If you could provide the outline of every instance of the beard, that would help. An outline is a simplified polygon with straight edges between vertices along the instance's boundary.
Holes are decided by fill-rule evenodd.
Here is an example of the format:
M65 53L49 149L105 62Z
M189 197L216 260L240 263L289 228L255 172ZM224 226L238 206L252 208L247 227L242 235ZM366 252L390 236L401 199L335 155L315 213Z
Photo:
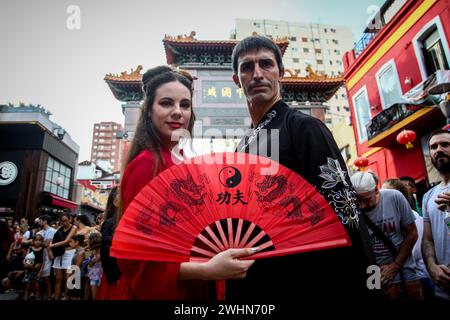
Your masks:
M443 153L438 153L434 159L432 157L431 161L434 167L442 174L446 174L450 173L450 157L447 155ZM446 160L446 161L442 159L443 158L447 159Z

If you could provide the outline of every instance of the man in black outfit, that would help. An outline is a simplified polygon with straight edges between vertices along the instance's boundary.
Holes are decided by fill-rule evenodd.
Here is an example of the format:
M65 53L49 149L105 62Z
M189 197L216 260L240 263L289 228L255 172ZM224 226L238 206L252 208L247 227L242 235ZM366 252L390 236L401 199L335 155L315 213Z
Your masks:
M259 36L252 36L244 39L234 48L232 59L234 75L233 79L238 87L242 88L247 100L252 123L252 128L249 133L240 143L237 152L248 152L264 156L279 155L279 159L272 158L302 176L322 194L334 210L350 236L353 246L275 258L258 260L248 271L245 279L227 282L227 299L235 300L281 301L294 300L299 302L307 300L325 301L342 303L344 308L351 308L356 300L368 299L374 295L367 287L366 282L369 276L366 271L371 259L367 242L367 231L359 217L359 211L356 205L355 192L351 184L345 163L331 133L320 120L291 109L281 98L280 81L284 74L281 52L277 45L270 39Z

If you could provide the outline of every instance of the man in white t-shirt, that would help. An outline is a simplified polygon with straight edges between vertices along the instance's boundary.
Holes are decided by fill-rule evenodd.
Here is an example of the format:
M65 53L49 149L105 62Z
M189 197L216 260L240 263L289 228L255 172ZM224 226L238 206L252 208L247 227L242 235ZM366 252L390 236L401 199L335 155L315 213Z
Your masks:
M387 297L393 300L400 300L403 292L403 298L410 300L423 300L423 292L416 269L416 265L412 255L412 250L418 237L415 219L408 202L404 196L397 190L378 190L378 178L375 174L367 172L357 172L351 178L352 183L356 191L358 205L363 213L385 236L395 247L396 255L394 256L391 250L372 228L369 228L369 238L373 253L377 263L381 270L381 282Z
M423 198L423 208L424 230L422 244L422 254L429 273L436 285L435 290L435 296L437 299L450 300L450 231L445 222L445 211L450 210L450 132L443 130L436 130L431 134L429 142L430 158L435 168L439 171L442 182L437 185L426 193Z
M52 258L51 254L47 248L50 243L53 239L56 229L50 227L50 222L51 224L52 218L48 215L44 215L40 217L40 222L42 230L37 233L42 235L44 239L44 247L46 248L44 252L44 265L42 271L41 276L44 280L46 287L47 299L50 300L52 296L52 290L50 278L52 267Z

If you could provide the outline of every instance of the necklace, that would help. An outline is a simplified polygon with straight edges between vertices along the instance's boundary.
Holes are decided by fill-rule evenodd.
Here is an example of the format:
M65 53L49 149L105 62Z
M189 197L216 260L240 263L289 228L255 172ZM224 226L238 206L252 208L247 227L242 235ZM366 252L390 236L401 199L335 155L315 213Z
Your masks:
M274 110L270 111L265 117L264 121L260 122L260 124L254 129L253 130L251 134L247 136L248 140L247 141L240 149L240 151L242 151L246 149L255 139L259 133L267 124L271 122L271 121L276 115L276 111Z

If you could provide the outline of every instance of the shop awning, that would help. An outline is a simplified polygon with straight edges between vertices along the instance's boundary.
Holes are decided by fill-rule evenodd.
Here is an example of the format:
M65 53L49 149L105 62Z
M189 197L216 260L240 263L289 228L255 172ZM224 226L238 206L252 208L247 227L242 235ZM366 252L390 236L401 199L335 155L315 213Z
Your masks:
M58 196L51 193L48 193L48 197L49 196L51 200L51 204L57 206L66 208L70 209L74 209L78 207L78 204L74 202L63 198Z

